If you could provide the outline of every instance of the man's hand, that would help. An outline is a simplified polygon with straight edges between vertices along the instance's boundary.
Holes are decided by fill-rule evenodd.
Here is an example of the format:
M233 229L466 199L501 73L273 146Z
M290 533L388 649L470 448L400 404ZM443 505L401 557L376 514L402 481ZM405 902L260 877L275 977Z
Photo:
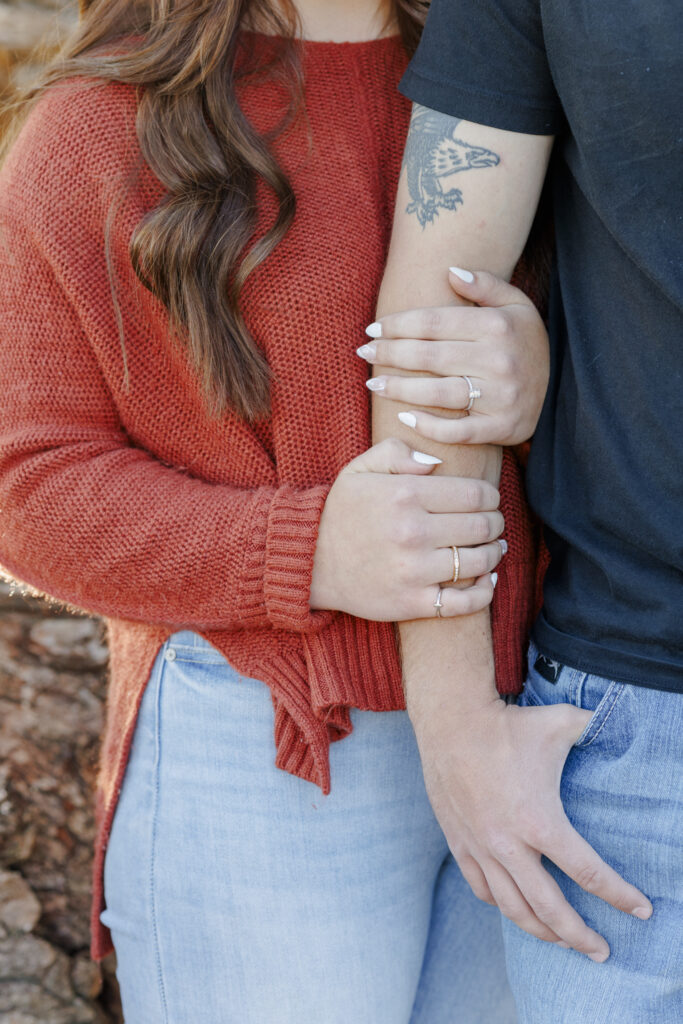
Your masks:
M411 716L418 741L429 798L452 851L467 881L480 899L497 905L503 914L527 932L543 940L575 948L597 962L604 962L611 953L605 939L588 927L564 897L558 885L541 864L543 854L583 888L621 910L643 919L653 913L649 899L615 873L574 829L564 812L560 797L560 779L566 757L592 717L592 713L568 704L520 709L495 698L464 707L440 707L438 714L413 707ZM531 795L528 780L534 780Z

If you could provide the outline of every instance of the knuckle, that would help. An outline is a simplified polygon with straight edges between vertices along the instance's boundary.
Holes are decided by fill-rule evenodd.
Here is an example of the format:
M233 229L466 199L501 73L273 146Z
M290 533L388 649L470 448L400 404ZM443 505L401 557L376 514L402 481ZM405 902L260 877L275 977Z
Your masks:
M467 444L472 442L474 440L472 422L468 416L465 416L455 421L458 425L453 429L456 435L459 443Z
M475 516L473 522L473 534L476 541L485 542L490 539L491 529L491 523L489 517L484 513Z
M437 367L437 358L438 348L433 342L425 341L419 341L415 348L415 362L417 367L428 372L434 372Z
M488 333L493 336L499 339L508 337L511 332L511 326L509 316L501 309L492 309L489 314Z
M513 366L510 375L506 375L506 380L500 385L500 395L503 407L515 407L521 398L521 389L518 381L514 375L517 366Z
M388 456L394 459L398 459L407 454L408 449L404 442L397 438L392 437L385 440L382 443Z
M433 395L434 405L441 408L448 408L452 403L453 397L451 393L451 387L448 381L444 379L438 379L431 384Z
M438 332L442 325L442 316L439 310L435 308L424 310L422 316L422 326L427 334Z
M420 545L424 538L425 530L422 520L416 516L402 516L394 525L394 538L398 546L412 548Z
M419 560L409 557L404 558L399 561L396 573L396 580L400 587L411 590L420 584L420 567Z
M472 480L467 483L465 490L465 500L467 507L473 511L481 510L485 504L486 493L483 481L478 481Z
M544 822L533 816L522 816L520 819L520 825L526 841L534 850L546 850L555 848L555 843L556 835L555 831Z
M495 831L488 834L487 844L490 850L496 858L503 863L508 863L513 860L517 851L517 845L513 839L506 833Z
M476 595L472 592L472 588L458 591L458 595L459 605L458 614L467 616L479 608Z
M505 378L513 378L517 369L517 361L513 353L504 346L494 353L492 357L493 369L496 375Z
M558 931L561 916L555 903L550 899L544 896L534 896L530 901L534 912L539 919L555 931Z
M497 553L490 549L486 548L477 549L472 552L472 558L471 569L468 573L474 577L479 577L495 566L500 559L500 547Z
M414 483L404 476L396 477L396 485L393 491L392 500L394 515L392 518L394 524L398 522L405 510L413 507L416 503L417 491Z
M599 890L602 879L602 873L600 869L594 865L587 864L580 867L577 872L575 880L581 888L590 893L595 893Z

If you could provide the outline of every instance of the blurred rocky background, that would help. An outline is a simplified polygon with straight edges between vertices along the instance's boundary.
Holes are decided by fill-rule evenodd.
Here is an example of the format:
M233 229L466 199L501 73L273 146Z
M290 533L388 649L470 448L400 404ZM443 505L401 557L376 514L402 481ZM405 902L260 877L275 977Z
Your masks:
M0 1023L5 1024L103 1024L121 1020L113 955L99 965L91 961L88 953L91 867L94 834L92 794L104 705L107 655L101 622L51 607L5 584L0 584Z
M113 954L100 965L89 960L89 917L93 831L93 787L104 707L107 654L99 621L74 615L22 594L18 588L0 582L0 1024L111 1024L122 1021ZM59 0L0 0L0 103L7 104L16 89L31 83L76 17L76 5ZM8 118L0 110L0 132Z

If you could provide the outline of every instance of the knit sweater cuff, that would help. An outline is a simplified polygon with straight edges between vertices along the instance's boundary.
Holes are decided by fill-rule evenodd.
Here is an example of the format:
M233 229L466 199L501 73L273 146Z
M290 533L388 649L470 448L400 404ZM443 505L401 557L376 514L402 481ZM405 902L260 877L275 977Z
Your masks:
M331 621L336 613L328 611L312 611L309 604L314 558L321 515L330 487L324 484L301 492L285 486L279 488L270 506L266 539L266 552L264 582L264 596L268 619L275 628L298 632L315 632Z

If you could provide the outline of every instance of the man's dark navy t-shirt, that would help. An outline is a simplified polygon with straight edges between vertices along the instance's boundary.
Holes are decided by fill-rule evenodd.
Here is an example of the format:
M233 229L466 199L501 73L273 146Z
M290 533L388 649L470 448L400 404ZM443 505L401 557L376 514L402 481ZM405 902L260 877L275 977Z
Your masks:
M539 648L553 659L605 677L661 689L683 691L683 63L679 4L666 0L594 0L433 0L422 41L401 85L402 92L417 103L463 119L517 132L558 135L551 170L557 249L550 313L552 368L549 392L532 446L527 488L532 506L546 524L552 562L544 588L544 609L533 631Z

